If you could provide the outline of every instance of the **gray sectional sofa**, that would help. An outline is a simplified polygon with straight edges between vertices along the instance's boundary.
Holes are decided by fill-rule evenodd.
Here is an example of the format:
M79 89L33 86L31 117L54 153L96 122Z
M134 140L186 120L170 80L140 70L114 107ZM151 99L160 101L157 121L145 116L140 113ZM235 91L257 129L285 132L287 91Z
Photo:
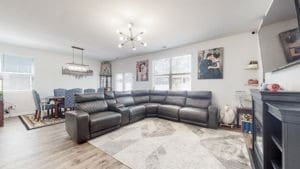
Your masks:
M179 121L212 128L218 128L218 111L217 107L211 105L211 101L212 95L210 91L175 91L135 90L137 91L96 93L86 94L75 94L76 110L65 112L66 124L66 130L73 140L78 143L82 143L90 139L106 133L125 125L141 120L146 117L157 117L175 121Z

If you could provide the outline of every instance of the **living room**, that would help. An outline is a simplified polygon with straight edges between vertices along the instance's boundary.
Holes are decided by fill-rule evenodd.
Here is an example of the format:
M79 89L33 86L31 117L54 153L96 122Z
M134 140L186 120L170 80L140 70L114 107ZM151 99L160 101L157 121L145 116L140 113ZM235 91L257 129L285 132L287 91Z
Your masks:
M225 169L267 169L271 168L298 169L300 165L297 155L300 151L299 135L300 123L300 101L299 58L300 35L297 28L300 24L299 0L254 0L245 2L241 0L219 1L192 0L160 1L105 1L31 0L24 2L16 0L3 0L0 7L1 100L0 105L0 168L131 168L136 169L149 168L174 169L178 168Z

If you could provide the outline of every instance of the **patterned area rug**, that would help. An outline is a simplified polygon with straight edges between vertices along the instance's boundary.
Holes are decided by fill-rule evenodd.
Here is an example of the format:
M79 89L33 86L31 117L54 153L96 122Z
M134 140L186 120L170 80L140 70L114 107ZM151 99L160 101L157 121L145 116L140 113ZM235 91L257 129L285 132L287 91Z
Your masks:
M155 118L148 118L136 123L126 126L115 131L96 138L89 141L89 143L104 151L126 165L134 169L219 169L249 169L251 168L248 154L242 133L228 131L221 129L216 130L204 128L192 125Z
M38 121L34 120L34 114L30 114L26 115L23 115L19 116L19 117L25 126L28 130L44 127L57 124L62 123L66 122L65 121L65 119L61 118L56 118L46 119Z

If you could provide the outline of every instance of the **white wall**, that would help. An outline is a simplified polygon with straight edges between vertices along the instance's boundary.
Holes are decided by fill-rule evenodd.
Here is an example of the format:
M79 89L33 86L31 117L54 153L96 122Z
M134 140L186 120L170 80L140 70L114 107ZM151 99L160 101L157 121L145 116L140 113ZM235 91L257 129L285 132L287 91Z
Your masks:
M287 64L283 49L280 42L279 35L281 33L292 29L297 28L298 24L296 19L291 19L293 20L290 20L279 22L269 25L262 27L259 33L259 39L261 51L263 67L264 73L269 72L279 67Z
M280 84L283 89L287 91L300 91L300 81L299 77L300 69L300 65L296 65L292 67L272 73L271 71L279 67L287 64L282 46L281 46L279 37L279 33L293 29L298 27L297 19L288 20L279 22L269 25L262 27L259 33L259 38L261 51L262 59L265 75L265 83L276 83Z
M92 88L96 89L99 87L99 83L100 61L95 59L91 59L85 58L84 63L90 65L90 67L94 72L93 76L77 79L75 77L66 75L62 75L62 66L66 63L72 62L72 56L54 53L47 51L40 50L34 49L11 45L5 44L0 44L0 54L7 54L25 57L33 58L34 62L34 70L33 89L37 90L40 93L41 97L52 96L53 94L53 89L58 88L64 88L68 89L73 88ZM11 115L16 115L29 113L33 113L34 105L31 90L26 92L5 92L4 95L5 102L13 103L16 107L16 110Z
M213 92L214 103L223 106L227 104L234 106L236 103L235 91L242 90L249 90L249 87L245 85L250 78L259 78L257 72L258 71L250 71L244 69L251 59L258 59L259 55L258 36L246 33L236 35L214 40L199 43L163 51L146 55L116 60L112 62L113 83L113 87L115 87L115 73L130 72L135 75L135 67L136 61L147 59L149 60L149 76L150 80L147 82L138 82L134 81L133 85L133 89L152 89L152 60L161 58L191 54L192 56L192 90L208 90ZM224 47L224 79L214 80L197 80L197 54L199 50L215 48L218 47Z
M299 64L292 67L276 72L272 73L273 72L267 73L266 74L266 83L278 83L284 90L289 91L296 91L300 92L300 81L299 76L300 70L300 66Z

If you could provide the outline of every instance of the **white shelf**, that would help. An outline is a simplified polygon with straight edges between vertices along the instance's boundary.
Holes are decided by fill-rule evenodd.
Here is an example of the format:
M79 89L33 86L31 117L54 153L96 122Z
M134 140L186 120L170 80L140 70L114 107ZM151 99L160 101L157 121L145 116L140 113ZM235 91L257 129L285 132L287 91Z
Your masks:
M248 66L244 68L247 70L258 70L258 65L254 65L250 66L248 64Z
M249 86L258 87L260 85L258 84L245 84L245 86Z

